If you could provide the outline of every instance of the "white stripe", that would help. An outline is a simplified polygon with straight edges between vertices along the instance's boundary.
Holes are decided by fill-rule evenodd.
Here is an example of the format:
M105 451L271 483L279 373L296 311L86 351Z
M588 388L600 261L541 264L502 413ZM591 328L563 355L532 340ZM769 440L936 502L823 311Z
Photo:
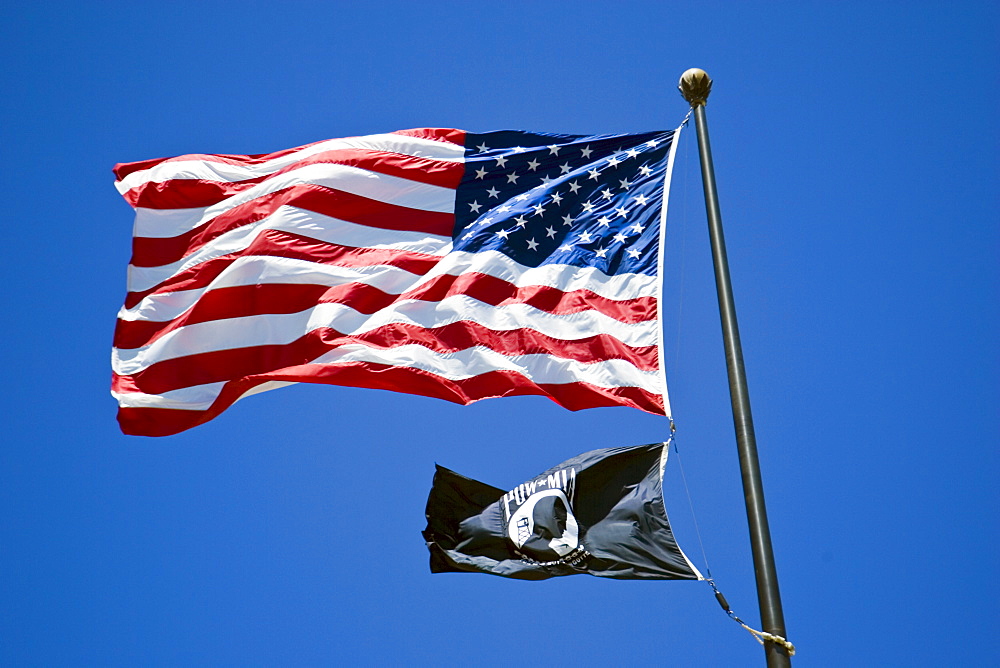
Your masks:
M121 407L144 407L168 409L193 410L207 410L222 391L228 381L221 381L213 383L187 387L165 392L159 395L155 395L138 392L117 392L112 390L111 395L119 401ZM237 401L252 395L297 384L292 381L269 381L252 387L239 397Z
M545 354L536 354L508 357L486 348L476 347L453 353L440 354L415 344L388 349L376 349L353 343L325 353L310 364L333 366L359 362L365 362L420 369L455 382L495 370L508 370L520 373L536 384L561 384L581 382L604 388L636 387L658 395L662 390L658 371L643 372L624 360L609 360L590 364ZM182 388L156 395L134 392L112 393L122 407L180 408L190 410L207 410L224 387L224 382Z
M121 375L132 375L158 362L202 353L264 345L287 345L314 329L329 327L348 335L360 335L388 324L405 324L423 328L441 327L459 321L473 322L494 331L532 330L559 340L574 341L601 334L609 335L633 347L656 345L658 323L654 320L626 324L595 311L585 311L567 314L550 314L524 304L514 304L498 307L487 305L464 295L455 295L436 302L404 300L368 316L342 304L324 303L298 313L258 315L192 324L169 332L147 346L131 349L112 349L112 370Z
M455 206L455 189L420 182L346 165L322 163L310 165L278 175L205 208L163 209L136 208L133 236L152 238L171 238L198 228L229 210L263 196L297 185L315 185L353 194L377 201L413 209L453 214Z
M452 162L464 162L464 147L450 142L387 133L359 137L327 140L258 164L233 164L203 159L175 160L160 163L151 168L131 173L114 185L122 194L147 182L162 182L174 179L193 179L223 182L234 182L260 177L280 170L299 161L326 151L341 149L365 149Z
M226 381L186 387L162 393L158 395L139 392L121 392L111 391L112 396L118 400L120 407L143 407L188 410L207 410L225 387Z
M643 372L627 361L617 359L588 363L547 354L529 354L509 357L486 347L475 347L451 353L441 354L416 344L407 345L386 349L377 349L359 344L351 344L331 350L315 360L314 364L333 364L351 362L369 362L420 369L454 381L463 380L496 370L514 371L522 374L537 384L561 384L575 382L585 382L602 388L637 387L653 392L659 392L659 380L657 371Z
M380 265L353 267L319 264L306 260L273 256L245 256L237 259L206 287L167 293L152 293L131 309L121 308L117 318L127 321L143 320L157 322L167 322L178 317L190 308L208 291L223 288L256 285L284 284L337 286L355 282L373 286L389 294L401 294L412 286L419 276L400 268L389 265Z
M233 230L213 240L194 254L174 263L157 267L129 267L129 291L138 292L150 289L179 272L209 259L244 250L261 231L268 229L292 232L328 243L355 248L375 248L403 250L445 257L413 287L428 282L438 276L474 272L499 278L519 287L550 286L564 291L587 290L611 300L625 300L643 296L657 297L657 277L640 274L624 274L609 276L595 267L574 267L562 264L548 264L533 268L526 267L498 251L464 252L451 252L450 238L418 232L386 230L359 225L295 207L284 206L277 209L272 215L246 227Z
M127 321L146 320L165 323L180 316L208 291L219 288L269 284L312 284L332 287L352 282L364 283L389 294L401 294L427 283L431 277L460 275L462 271L476 272L506 280L517 287L548 286L567 292L578 289L585 289L615 301L654 296L656 278L644 275L626 274L610 277L595 268L578 268L565 265L546 265L528 269L502 254L490 251L494 258L486 262L454 262L452 256L461 256L460 260L476 259L477 254L451 253L425 277L388 265L349 267L320 264L304 260L274 256L240 256L205 288L150 294L134 307L119 310L118 318ZM446 271L438 270L444 264Z
M418 285L428 282L441 275L456 275L473 272L491 276L504 280L518 287L547 286L567 292L578 290L587 290L611 300L628 300L646 296L654 297L658 296L656 276L628 273L610 276L595 267L580 267L564 264L546 264L533 268L522 265L499 251L490 250L477 252L452 251L419 281Z
M292 232L323 242L354 248L370 248L402 250L433 255L443 255L451 249L451 238L422 232L387 230L353 223L292 206L281 206L265 218L248 225L226 232L191 254L171 264L154 267L128 266L128 288L130 292L141 292L152 288L178 273L208 260L244 250L250 246L259 234L268 229Z
M297 382L291 381L270 381L254 386L241 395L237 400L238 401L249 396L298 384Z

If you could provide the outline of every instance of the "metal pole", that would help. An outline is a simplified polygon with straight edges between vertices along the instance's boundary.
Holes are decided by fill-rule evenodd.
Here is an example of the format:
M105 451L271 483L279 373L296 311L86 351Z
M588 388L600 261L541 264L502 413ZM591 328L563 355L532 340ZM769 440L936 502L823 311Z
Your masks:
M707 215L712 249L736 437L739 456L762 625L764 632L785 638L786 634L764 498L744 365L717 195L705 110L705 102L711 90L712 81L702 69L690 69L682 75L679 88L693 109L696 123ZM782 645L766 640L765 649L768 668L790 667L790 657Z

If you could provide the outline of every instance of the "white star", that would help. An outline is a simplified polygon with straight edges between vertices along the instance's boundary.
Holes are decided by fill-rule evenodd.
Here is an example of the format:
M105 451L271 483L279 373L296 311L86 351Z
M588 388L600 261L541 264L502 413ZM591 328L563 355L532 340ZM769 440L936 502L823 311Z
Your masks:
M645 144L651 148L656 148L660 142L658 140L652 139L654 140L650 140Z
M571 245L569 244L565 244L561 246L556 250L563 251L572 251L573 249Z
M557 145L550 145L547 147L550 151L550 155L557 155L559 151L560 147Z
M487 225L493 222L493 218L489 216L487 216L477 221L478 225Z
M505 167L505 164L507 160L504 156L498 156L496 157L497 165L502 168Z
M543 176L542 179L541 186L545 186L552 182L553 180L552 178L547 176Z
M523 153L526 149L522 147L518 146L517 146L512 149L515 153Z
M516 183L518 176L515 172L511 172L513 173L507 175L508 181L508 183Z
M569 173L572 169L568 162L563 164L564 165L560 165L561 174L565 174Z
M612 156L608 161L608 165L611 166L617 166L618 163L621 162L617 157L618 156Z
M589 177L587 178L593 179L595 180L599 178L599 170L596 168L589 170Z
M648 196L643 195L639 195L635 198L636 202L640 205L646 205L649 200Z
M490 150L488 146L487 147L484 143L477 146L478 151L482 153L482 152L486 152Z
M496 189L491 187L487 191L490 197L494 198L498 197L499 193L500 192Z
M526 193L522 193L512 199L515 201L521 201L525 200L529 198L529 195Z
M590 154L593 152L589 147L589 145L581 149L583 159L584 158L589 158Z
M527 220L524 215L522 215L515 218L517 225L517 226L522 228L526 226L528 221Z
M529 250L536 250L539 244L533 239L529 239L528 238L527 243Z
M639 258L641 252L635 249L628 249L626 252L629 256L635 259Z
M528 166L531 171L535 171L538 167L540 164L540 162L534 159L533 159L527 163Z
M471 231L467 233L462 237L463 240L467 240L471 238L475 234Z
M644 165L639 168L641 173L645 176L649 176L652 174L653 170L649 167L645 165Z
M569 226L571 226L573 222L573 219L571 215L568 214L563 216L563 224Z
M606 189L601 192L602 197L605 199L612 199L613 195L613 194L610 189Z
M574 181L574 182L569 183L568 186L573 194L574 194L582 187Z
M560 204L563 198L558 192L554 192L551 196L551 201L557 204Z
M605 258L608 251L608 249L600 248L602 249L596 249L594 252L596 256L601 258Z
M478 204L479 203L475 201L469 204L469 205L472 212L478 213L481 208L482 205Z
M533 206L533 207L535 211L535 215L541 215L543 214L545 210L542 204L538 204Z
M510 235L511 231L505 230L501 230L496 233L496 236L506 241L507 237Z
M638 234L643 232L645 228L641 224L637 223L627 228L633 230L634 230L634 232Z
M505 204L496 209L497 212L501 213L505 213L511 211L511 207L509 205Z
M555 229L551 227L547 227L546 230L546 234L549 238L553 238L556 234L556 230Z
M611 219L606 216L602 216L598 221L599 224L603 227L609 227L611 220Z
M593 204L588 201L587 201L582 204L584 211L588 213L592 212L595 206L594 204Z
M633 158L637 157L640 153L637 149L633 148L627 151L627 153L628 157Z
M626 179L622 179L621 181L620 179L620 186L622 189L627 191L632 184Z
M619 206L621 207L616 207L615 210L618 214L621 217L625 217L627 216L627 212L624 206Z
M624 233L619 232L619 233L613 236L614 240L620 243L624 243L627 239L626 235L622 234Z
M486 177L487 171L484 167L480 169L476 170L476 178L478 179L482 179Z
M582 243L589 243L593 241L592 237L592 233L588 232L589 231L585 231L580 234L580 239Z

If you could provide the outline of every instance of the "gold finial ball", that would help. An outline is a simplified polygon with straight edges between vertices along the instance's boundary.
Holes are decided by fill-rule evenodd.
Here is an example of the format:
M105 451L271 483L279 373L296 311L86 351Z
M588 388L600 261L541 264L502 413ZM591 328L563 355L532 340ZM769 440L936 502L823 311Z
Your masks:
M712 85L712 81L704 70L697 68L691 68L684 72L681 77L678 88L683 96L693 107L705 104L711 90Z

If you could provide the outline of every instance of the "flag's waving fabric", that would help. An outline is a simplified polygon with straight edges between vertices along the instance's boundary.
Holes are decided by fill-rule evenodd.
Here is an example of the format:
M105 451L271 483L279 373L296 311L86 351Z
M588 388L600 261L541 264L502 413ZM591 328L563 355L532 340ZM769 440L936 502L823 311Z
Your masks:
M388 389L467 403L485 398L530 394L547 396L569 409L621 405L663 414L666 394L661 371L658 314L661 201L672 158L675 132L590 136L536 134L511 131L476 134L450 129L420 129L326 141L263 156L197 155L116 165L117 188L136 211L127 296L119 315L114 340L112 394L120 401L119 421L126 434L169 435L207 421L242 397L298 381Z
M663 503L662 474L667 455L667 448L660 443L591 451L573 458L506 492L438 466L427 505L428 526L423 534L431 554L431 572L480 572L521 579L538 579L583 573L617 579L700 579L700 575L675 542Z

